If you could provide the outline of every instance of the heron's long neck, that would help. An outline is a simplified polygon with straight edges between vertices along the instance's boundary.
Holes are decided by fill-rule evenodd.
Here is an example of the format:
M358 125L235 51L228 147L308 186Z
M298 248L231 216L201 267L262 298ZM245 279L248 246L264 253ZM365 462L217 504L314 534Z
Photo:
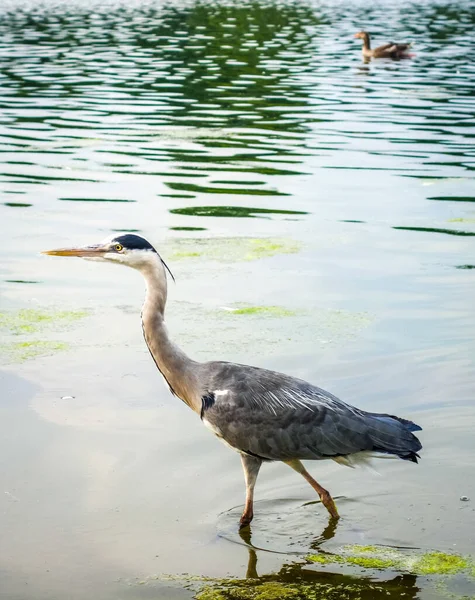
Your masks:
M158 368L167 382L172 392L197 412L201 412L201 396L198 385L196 371L198 364L190 358L170 340L164 321L164 313L167 296L167 283L165 269L158 255L155 260L142 270L146 283L147 288L145 301L142 312L142 321L145 340Z

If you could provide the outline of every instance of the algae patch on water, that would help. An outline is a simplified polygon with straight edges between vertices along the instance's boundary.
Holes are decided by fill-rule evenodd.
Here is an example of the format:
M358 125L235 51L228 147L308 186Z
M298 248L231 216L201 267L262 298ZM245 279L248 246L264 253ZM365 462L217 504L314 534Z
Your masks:
M211 586L207 586L195 596L196 600L294 600L298 600L302 598L308 598L312 597L308 595L303 595L304 586L293 584L286 584L276 581L261 582L258 580L237 580L223 583L217 589Z
M433 553L428 553L419 558L413 565L414 572L421 574L453 574L461 572L469 568L471 561L463 556L457 555L447 554L439 552L431 552Z
M374 582L366 578L357 578L344 575L327 573L327 577L322 578L319 574L304 568L306 566L296 563L291 565L284 565L280 572L262 576L249 577L245 579L218 579L190 577L185 576L171 578L176 582L181 581L182 586L191 591L195 600L340 600L387 599L388 596L400 598L406 596L406 587L399 588L391 581ZM397 596L392 596L393 591L400 592ZM171 580L168 576L159 579ZM150 582L139 582L144 585Z
M453 219L449 219L448 222L453 223L475 223L475 218L451 218Z
M15 312L8 312L0 313L0 329L6 329L13 334L33 333L50 326L65 328L64 327L88 315L87 311L50 311L34 309L22 309Z
M306 557L309 562L324 565L338 564L362 567L366 569L389 569L408 572L420 575L451 575L463 572L473 568L473 564L470 558L455 554L448 554L440 552L429 552L421 555L389 548L372 546L345 546L340 553L326 553L310 554Z
M167 255L170 260L197 259L202 258L222 262L236 262L260 260L278 255L298 253L301 249L301 244L294 240L286 238L264 238L232 237L230 238L179 238L171 239L166 243L167 249Z
M293 305L255 304L239 302L232 302L221 305L204 306L193 302L177 301L169 315L169 325L179 343L192 355L196 355L202 360L212 360L219 356L224 360L254 360L263 352L268 356L286 356L307 354L314 356L316 351L349 343L375 320L371 315L364 313L354 313L343 310L335 310L312 306L305 307Z
M89 313L85 311L58 311L50 309L23 309L16 311L0 312L0 330L4 341L0 347L3 357L10 363L18 362L67 350L70 346L66 341L51 339L51 335L69 328L78 321L86 317ZM41 339L37 338L41 333Z
M338 553L322 551L307 555L305 559L283 564L279 571L259 576L256 567L256 555L253 550L249 555L248 574L244 579L188 576L156 576L140 583L149 584L158 579L176 582L192 592L194 600L372 600L417 598L422 588L449 590L449 586L461 584L471 586L472 578L475 574L475 565L470 557L434 551L424 553L419 550L374 546L346 545L338 549ZM450 592L450 596L445 592L435 597L450 597L454 600L469 600L469 597ZM375 570L381 571L376 576Z
M224 311L231 315L257 316L264 317L271 317L275 318L296 316L299 313L281 306L273 305L266 306L264 305L253 306L240 304L235 307L223 307Z
M45 341L32 341L30 342L17 342L7 346L7 351L9 348L11 354L15 357L17 362L22 362L26 360L66 350L69 348L69 344L63 342Z

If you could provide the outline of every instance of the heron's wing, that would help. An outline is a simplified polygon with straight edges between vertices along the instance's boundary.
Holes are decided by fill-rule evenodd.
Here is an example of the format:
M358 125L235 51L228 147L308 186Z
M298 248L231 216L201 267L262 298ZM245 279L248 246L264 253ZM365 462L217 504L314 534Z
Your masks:
M207 363L208 387L202 418L219 436L236 449L271 460L314 459L342 456L366 450L378 450L398 454L407 453L414 444L409 443L416 439L400 421L387 415L375 416L346 404L331 394L304 381L271 371L230 363Z

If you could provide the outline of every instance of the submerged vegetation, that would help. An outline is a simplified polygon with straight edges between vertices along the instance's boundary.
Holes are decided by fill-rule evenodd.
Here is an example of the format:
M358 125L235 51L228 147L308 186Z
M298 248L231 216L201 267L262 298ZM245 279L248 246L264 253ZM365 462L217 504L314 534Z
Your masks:
M194 259L201 258L223 262L231 262L252 261L272 257L277 255L298 253L301 249L301 244L293 240L285 238L258 238L233 237L229 238L181 238L171 239L167 242L168 252L168 257L172 260Z
M29 309L0 313L0 329L3 333L3 342L0 347L4 359L10 362L22 362L26 360L63 351L69 349L69 344L61 340L46 339L54 332L66 329L76 322L88 316L88 311L64 311ZM31 339L33 335L36 336L42 334L42 339Z
M2 345L2 351L5 350L15 362L20 362L37 357L51 354L69 349L69 344L57 341L31 341L29 342L15 342L8 345Z
M336 564L334 563L358 566L367 569L392 569L422 575L450 575L465 571L474 566L471 559L455 554L448 554L440 552L430 552L418 555L393 549L373 546L345 546L340 554L327 553L309 554L306 559L312 563L323 565Z
M419 588L418 576L424 576L427 582L438 589L444 588L444 594L456 600L473 600L468 596L462 596L449 590L450 576L458 574L466 579L468 586L475 575L475 567L471 558L455 554L448 554L437 551L422 553L385 547L352 545L343 547L338 554L323 552L307 555L306 561L284 565L279 572L259 577L256 572L244 579L216 579L192 576L161 578L183 583L193 591L195 600L371 600L392 598L399 600L406 597L415 598ZM373 570L388 571L387 579L374 578ZM255 552L250 550L250 563L256 564ZM355 567L360 571L356 578ZM369 572L361 575L360 569ZM336 566L339 572L333 572Z
M16 335L24 333L33 333L52 325L63 328L72 323L87 316L89 312L83 311L51 311L32 309L22 309L18 311L6 312L0 313L0 329L5 329Z
M250 316L273 317L277 318L280 317L285 317L296 316L298 312L280 306L272 305L266 306L262 305L256 306L240 305L236 307L225 307L224 310L233 315L246 315Z

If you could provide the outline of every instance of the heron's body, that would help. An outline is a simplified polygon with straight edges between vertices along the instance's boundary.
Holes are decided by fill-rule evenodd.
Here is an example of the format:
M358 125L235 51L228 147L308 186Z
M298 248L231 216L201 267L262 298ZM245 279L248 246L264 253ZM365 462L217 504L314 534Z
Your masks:
M221 361L201 363L192 360L170 340L164 321L167 287L165 265L150 243L138 236L124 235L96 246L79 249L50 251L51 254L96 258L129 265L141 271L146 280L147 290L142 316L144 336L155 363L170 387L171 392L182 400L199 415L204 424L228 445L240 453L244 468L247 488L246 505L241 521L242 526L248 524L253 517L253 490L261 464L265 461L283 461L303 475L316 490L332 516L337 518L338 514L330 495L306 471L300 461L332 459L342 462L361 452L377 452L416 462L421 445L412 432L421 428L413 423L394 416L365 412L343 402L331 394L302 380L290 376L260 368Z

